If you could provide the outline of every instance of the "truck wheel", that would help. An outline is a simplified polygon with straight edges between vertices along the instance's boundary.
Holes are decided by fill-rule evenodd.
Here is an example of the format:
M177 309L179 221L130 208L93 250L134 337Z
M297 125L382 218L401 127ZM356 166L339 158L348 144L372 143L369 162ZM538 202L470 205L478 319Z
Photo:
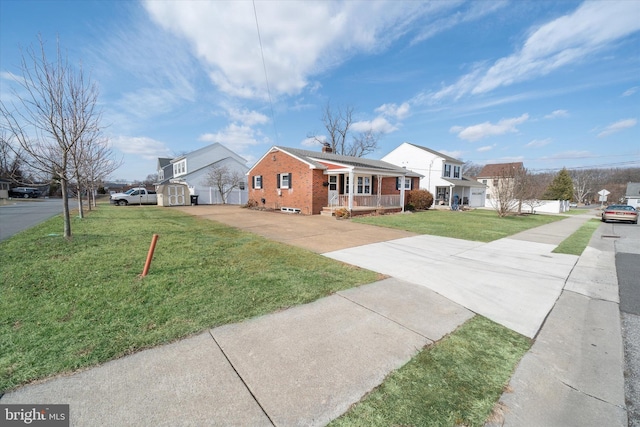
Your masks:
M118 206L125 206L127 205L127 201L125 200L119 200L117 203Z

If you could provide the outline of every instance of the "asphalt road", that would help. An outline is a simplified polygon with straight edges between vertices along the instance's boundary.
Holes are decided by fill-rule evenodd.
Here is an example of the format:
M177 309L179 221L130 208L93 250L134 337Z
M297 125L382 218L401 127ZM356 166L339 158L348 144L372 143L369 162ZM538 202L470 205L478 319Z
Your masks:
M625 393L628 413L629 427L640 427L640 226L629 224L613 224L613 235L618 236L615 243L616 255L616 270L618 279L622 328L625 356Z
M4 201L0 206L0 241L8 238L23 230L27 229L62 212L62 203L61 199L31 199L29 200L16 200Z

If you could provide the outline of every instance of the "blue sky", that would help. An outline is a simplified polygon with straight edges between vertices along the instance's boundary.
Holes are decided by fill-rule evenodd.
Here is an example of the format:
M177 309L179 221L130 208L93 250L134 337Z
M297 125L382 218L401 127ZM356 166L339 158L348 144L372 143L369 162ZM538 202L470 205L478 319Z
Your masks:
M218 141L247 159L250 166L273 145L316 149L307 136L323 134L322 113L326 105L354 107L354 129L371 129L382 133L378 151L367 157L380 158L405 141L479 164L520 161L533 171L578 167L640 166L640 1L432 1L254 1L216 1L62 1L0 0L0 96L5 103L11 99L12 75L19 73L20 48L36 44L40 33L53 53L57 36L71 63L80 64L100 87L100 104L113 151L124 159L124 165L112 175L112 179L140 180L155 172L157 158L176 156Z

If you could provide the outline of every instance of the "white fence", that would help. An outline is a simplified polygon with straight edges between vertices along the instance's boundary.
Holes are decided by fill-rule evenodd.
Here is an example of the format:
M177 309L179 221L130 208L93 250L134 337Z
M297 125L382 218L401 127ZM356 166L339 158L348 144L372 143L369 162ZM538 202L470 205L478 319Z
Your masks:
M532 200L523 202L522 207L522 212L527 213L561 213L569 211L570 209L568 200Z

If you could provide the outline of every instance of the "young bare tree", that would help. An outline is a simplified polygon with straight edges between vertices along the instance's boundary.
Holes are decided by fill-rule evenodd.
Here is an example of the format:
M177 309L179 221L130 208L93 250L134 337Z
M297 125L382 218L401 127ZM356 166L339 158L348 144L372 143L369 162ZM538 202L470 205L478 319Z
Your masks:
M326 143L330 144L333 153L347 156L362 157L373 152L377 149L381 134L371 129L354 134L352 128L354 123L353 118L354 108L350 106L333 108L328 102L324 108L322 121L327 132L327 140L317 135L308 135L320 144Z
M227 166L214 164L209 169L204 181L206 185L216 188L220 194L223 204L226 204L227 198L231 191L237 188L240 188L244 181L245 176L240 172L236 170L230 170Z
M0 101L0 116L3 120L2 127L7 129L25 155L24 159L32 170L44 177L58 177L62 192L64 227L64 237L70 239L72 235L68 199L68 185L71 178L70 166L74 148L87 134L91 134L99 129L100 114L97 109L98 88L86 78L82 69L73 69L64 56L58 42L54 61L50 62L45 52L45 42L39 37L39 49L30 48L22 55L20 71L21 75L15 82L20 90L13 88L13 95L16 101L7 103Z
M574 200L578 203L584 203L588 198L589 194L594 192L594 175L593 170L589 169L584 169L578 170L569 171L573 182L573 194Z
M527 189L528 174L525 168L521 166L516 166L512 163L508 163L503 165L498 165L497 172L493 177L493 182L491 204L501 218L515 212L520 212L525 198L525 193Z
M25 172L23 169L23 162L21 159L21 151L12 146L11 143L8 132L4 129L0 129L0 178L6 179L16 183L25 184Z

